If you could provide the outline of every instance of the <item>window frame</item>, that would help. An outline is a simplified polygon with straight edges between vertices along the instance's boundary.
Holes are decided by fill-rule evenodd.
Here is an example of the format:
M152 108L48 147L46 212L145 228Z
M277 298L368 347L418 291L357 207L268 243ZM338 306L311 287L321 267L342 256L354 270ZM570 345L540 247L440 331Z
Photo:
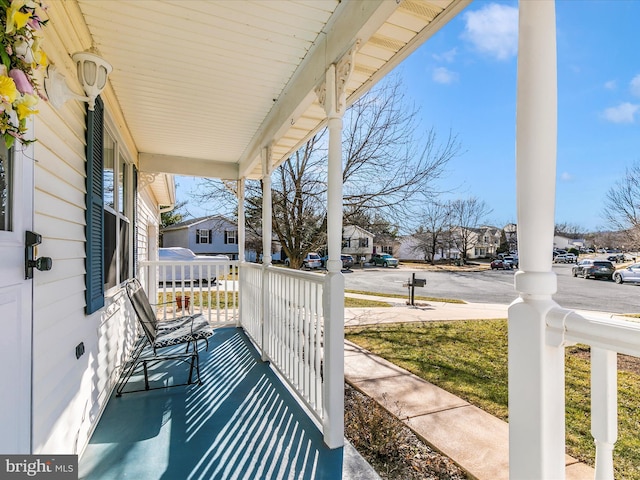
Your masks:
M107 264L104 267L104 283L105 295L109 296L111 289L119 289L124 282L134 276L133 265L135 261L133 254L134 250L133 245L135 241L134 205L137 200L137 189L133 182L135 167L132 160L126 153L123 140L118 134L109 115L105 112L104 130L103 135L105 141L108 135L113 141L114 147L114 166L113 179L114 183L113 202L113 207L103 203L105 212L115 217L115 226L114 235L115 251L114 255L116 264L114 273L115 283L109 285L107 275L109 271ZM124 242L122 236L123 223L127 224L126 234L127 238ZM123 271L123 255L127 258L126 271ZM106 228L103 232L106 241ZM119 171L124 167L124 172ZM119 192L122 187L122 194ZM125 205L120 205L121 201ZM122 251L126 247L126 252ZM126 241L127 245L123 246Z
M238 244L238 234L237 230L224 230L224 238L225 244L233 245L234 244Z

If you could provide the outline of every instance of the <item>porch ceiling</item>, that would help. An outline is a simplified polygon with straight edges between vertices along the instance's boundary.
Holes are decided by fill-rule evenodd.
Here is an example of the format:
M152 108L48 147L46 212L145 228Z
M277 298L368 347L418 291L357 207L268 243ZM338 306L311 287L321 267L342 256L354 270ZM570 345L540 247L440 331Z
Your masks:
M272 0L266 1L144 0L128 1L98 0L77 0L79 10L97 51L114 66L109 88L122 109L125 123L138 150L141 170L228 179L259 178L261 174L260 149L273 140L272 166L279 164L325 123L325 116L313 90L323 82L327 66L337 61L359 40L355 68L347 85L348 105L354 101L468 4L471 0L348 0Z

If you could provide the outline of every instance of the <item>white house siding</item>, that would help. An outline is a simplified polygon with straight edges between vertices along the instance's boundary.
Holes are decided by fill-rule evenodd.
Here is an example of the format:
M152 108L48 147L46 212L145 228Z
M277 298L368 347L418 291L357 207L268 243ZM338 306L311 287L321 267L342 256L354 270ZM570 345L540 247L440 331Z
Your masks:
M88 317L85 313L85 105L71 100L58 110L41 101L34 128L38 141L35 146L34 230L43 237L37 256L50 256L54 263L49 272L35 271L33 309L33 453L51 454L81 453L117 380L118 369L135 337L135 320L122 292L112 288L105 300L106 307ZM157 209L148 193L140 192L138 204L138 251L146 256L148 223L157 221ZM48 54L54 60L65 57L49 44ZM77 360L75 354L76 348L82 341L86 352ZM49 34L47 42L53 42L57 37Z
M345 225L343 228L343 232L342 236L343 240L343 244L341 252L344 254L352 254L357 261L360 256L365 256L368 261L373 253L374 241L373 234L357 226L351 225ZM366 239L366 246L360 246L360 239Z

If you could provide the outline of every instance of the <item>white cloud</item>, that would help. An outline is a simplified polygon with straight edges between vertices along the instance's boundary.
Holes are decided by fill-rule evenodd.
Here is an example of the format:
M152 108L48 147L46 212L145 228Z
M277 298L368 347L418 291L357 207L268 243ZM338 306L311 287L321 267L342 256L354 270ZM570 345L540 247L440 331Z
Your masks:
M639 109L640 109L640 105L633 104L626 102L615 107L611 107L604 110L604 118L609 121L613 123L633 123L635 120L635 116Z
M518 8L491 3L478 10L465 13L464 18L466 23L463 38L471 42L477 50L494 57L499 60L505 60L516 55L517 51L518 25Z
M635 96L640 97L640 74L638 74L632 79L630 83L630 87L631 93Z
M454 61L457 54L457 48L454 48L440 54L434 54L433 57L436 60L451 63Z
M615 90L617 87L617 83L615 80L611 80L606 82L605 81L604 87L605 89L610 90Z
M560 176L560 180L563 181L567 181L565 182L571 181L574 179L573 175L567 172L563 172Z
M457 81L458 77L457 73L451 71L444 67L438 67L434 69L432 77L435 82L443 84L450 84Z

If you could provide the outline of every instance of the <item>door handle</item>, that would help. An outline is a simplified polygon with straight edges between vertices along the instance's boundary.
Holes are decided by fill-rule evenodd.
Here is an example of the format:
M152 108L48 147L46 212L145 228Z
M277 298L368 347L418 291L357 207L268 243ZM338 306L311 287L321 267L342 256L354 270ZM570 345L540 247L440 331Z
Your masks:
M37 247L42 241L41 235L30 231L26 231L25 236L25 279L29 279L33 278L33 269L35 268L40 271L49 271L52 267L52 259L49 257L44 257L36 258L37 252Z

